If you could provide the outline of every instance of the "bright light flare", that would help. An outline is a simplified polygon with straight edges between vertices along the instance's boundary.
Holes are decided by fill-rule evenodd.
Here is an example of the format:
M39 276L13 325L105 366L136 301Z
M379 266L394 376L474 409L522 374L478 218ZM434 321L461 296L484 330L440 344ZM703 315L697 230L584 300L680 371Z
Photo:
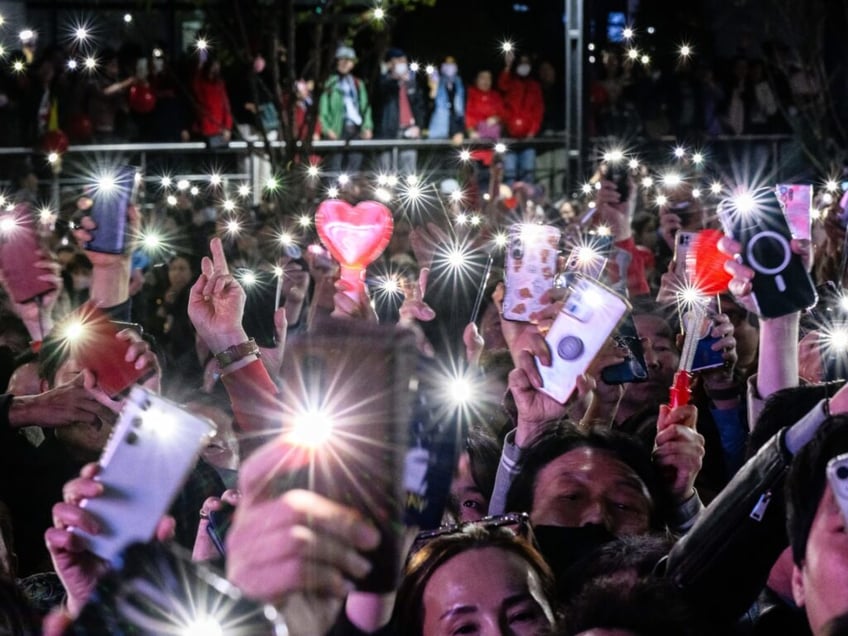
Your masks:
M494 145L494 151L499 154L503 154L507 152L507 146L503 142L499 142Z
M273 177L269 177L265 183L265 189L269 191L269 192L273 192L277 191L280 187L280 182L276 177L272 176Z
M640 53L638 49L634 48L631 48L627 50L626 55L628 59L632 61L636 61L640 57Z
M238 220L232 219L227 221L225 226L227 234L233 235L238 235L241 231L241 225Z
M676 146L673 151L674 158L681 159L685 158L687 152L685 147L681 146Z
M307 168L306 172L308 177L312 178L316 178L320 176L320 170L317 164L310 164Z
M457 189L450 193L449 197L452 202L457 204L461 203L465 199L464 194L461 189Z
M17 227L17 221L12 217L7 216L0 218L0 234L7 235L15 231Z
M622 32L622 36L625 40L629 40L633 38L635 34L635 30L632 26L628 26L624 28Z
M581 186L581 190L584 195L588 195L592 193L594 189L593 185L590 183L585 183Z
M47 155L47 160L50 165L54 164L59 161L60 156L57 152L53 151Z
M223 201L222 206L226 212L231 212L235 209L236 205L234 201L228 198Z
M662 182L664 186L673 188L679 186L683 180L682 176L678 173L674 172L670 172L662 175Z
M163 188L170 188L173 182L171 177L166 175L167 176L162 176L160 180L160 186Z
M668 199L666 195L662 194L658 194L656 198L656 204L661 207L666 205L668 203Z
M310 449L317 449L329 441L332 437L335 424L332 416L320 409L310 409L294 416L289 430L286 435L287 441L292 444Z
M339 193L339 189L334 186L332 186L327 189L327 197L331 199L339 198L338 197Z
M633 158L628 161L628 167L630 170L634 170L638 169L640 165L638 159L634 158Z
M294 238L292 234L288 232L284 231L278 235L278 241L281 245L285 246L289 246L294 244Z
M685 60L691 57L693 53L693 49L691 45L687 43L682 43L678 49L678 53L681 59Z
M243 184L238 187L237 192L240 197L245 198L249 196L251 192L250 186L246 184Z
M653 186L654 182L653 178L649 176L646 176L642 178L641 183L642 187L647 189Z
M375 7L372 12L373 19L377 21L383 21L385 18L385 10L381 7Z
M186 179L181 179L177 182L177 186L176 186L179 191L184 191L190 188L190 182Z
M828 179L825 184L825 190L829 193L836 193L839 189L839 185L837 181L833 179Z
M212 187L218 187L222 184L222 179L220 175L216 173L212 173L209 177L209 182Z
M202 52L207 51L209 47L209 43L207 39L203 37L198 37L195 41L194 45L197 51Z
M350 182L350 180L351 180L349 175L345 173L341 173L338 177L337 181L339 185L339 186L343 187L347 186Z
M692 156L692 163L697 166L701 166L705 161L703 153L699 152L695 152Z
M616 148L608 151L603 154L603 161L611 163L616 163L622 161L624 158L624 154L623 150Z
M719 195L723 191L723 187L721 183L715 180L710 186L710 190L711 194L715 195Z
M691 195L693 199L699 199L701 196L701 190L698 188L693 188L691 192Z
M646 54L645 54L641 56L640 61L643 65L647 65L646 66L650 64L651 60L650 56Z
M23 73L26 68L26 64L21 60L14 60L12 64L12 68L15 73Z
M459 158L461 162L466 163L470 161L472 156L470 150L465 148L459 151Z
M509 40L506 40L501 43L500 48L503 53L506 54L512 53L514 51L515 47L513 42Z
M224 636L223 628L217 620L211 617L205 617L196 619L192 621L180 630L179 636Z
M747 191L743 191L736 194L732 197L732 204L737 211L743 214L749 213L756 209L757 204L756 199L753 193Z
M31 42L35 37L35 32L31 29L26 29L20 30L19 35L20 41L25 44Z
M377 199L385 203L389 203L392 199L392 195L390 191L383 187L377 187L374 192Z
M249 287L255 285L258 279L253 271L245 270L239 277L239 281L244 285Z
M98 63L97 59L93 56L87 56L84 60L83 64L85 69L90 72L96 70Z
M309 228L312 224L312 220L310 216L306 215L301 215L298 220L298 225L302 228Z

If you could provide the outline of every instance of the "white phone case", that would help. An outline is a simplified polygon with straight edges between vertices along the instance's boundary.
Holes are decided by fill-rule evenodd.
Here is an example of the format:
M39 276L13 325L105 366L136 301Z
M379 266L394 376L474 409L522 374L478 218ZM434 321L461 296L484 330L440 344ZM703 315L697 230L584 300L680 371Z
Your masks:
M591 279L581 277L576 280L561 310L545 338L551 353L552 366L548 367L537 361L537 366L543 382L542 391L564 405L576 387L576 379L584 373L615 329L630 309L630 305L624 298L607 287Z
M91 552L114 564L123 550L132 543L151 541L160 518L165 514L195 463L205 441L215 430L213 422L195 415L137 385L132 389L113 432L99 461L101 468L96 479L104 485L104 492L101 496L83 501L81 506L96 516L102 528L101 534L91 535L78 528L71 528L72 532L83 538Z

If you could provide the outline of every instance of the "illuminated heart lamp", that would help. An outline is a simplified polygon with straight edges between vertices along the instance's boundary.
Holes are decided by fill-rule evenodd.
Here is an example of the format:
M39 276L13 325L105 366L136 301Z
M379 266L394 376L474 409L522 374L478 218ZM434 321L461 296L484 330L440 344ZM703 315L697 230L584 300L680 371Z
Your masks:
M357 301L364 288L364 273L367 266L379 257L389 243L393 230L393 219L390 210L385 206L375 201L362 201L354 207L344 201L336 199L322 201L316 212L315 223L318 234L322 242L341 267L341 277L348 285L350 291L344 292Z
M686 269L688 277L701 293L711 296L723 293L727 290L732 277L724 268L724 264L730 257L720 251L717 246L720 239L724 236L721 231L714 229L708 229L698 232L687 255Z

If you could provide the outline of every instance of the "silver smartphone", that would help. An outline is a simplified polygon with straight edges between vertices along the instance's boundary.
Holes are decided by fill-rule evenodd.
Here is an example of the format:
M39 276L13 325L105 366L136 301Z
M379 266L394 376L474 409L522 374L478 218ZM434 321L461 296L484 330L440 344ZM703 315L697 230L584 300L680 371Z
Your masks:
M72 532L84 539L90 551L117 567L122 550L133 543L151 541L160 518L165 514L194 465L206 441L216 428L211 421L191 414L175 404L139 386L132 389L113 432L99 460L100 470L95 479L104 485L103 495L82 501L82 507L96 516L103 532L93 536L78 528L71 528Z

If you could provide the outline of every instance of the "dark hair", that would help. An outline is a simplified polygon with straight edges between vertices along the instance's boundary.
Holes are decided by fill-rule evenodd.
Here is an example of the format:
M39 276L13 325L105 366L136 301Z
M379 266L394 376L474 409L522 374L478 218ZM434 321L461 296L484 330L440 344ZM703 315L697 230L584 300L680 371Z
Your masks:
M502 527L488 528L471 523L460 532L439 537L426 544L410 558L405 568L404 576L398 589L392 619L392 623L398 631L411 636L421 636L424 618L423 597L426 586L433 574L450 559L466 551L488 548L497 548L517 555L526 561L539 577L542 584L542 591L555 613L555 584L553 574L538 551L526 540L514 534L510 529Z
M590 429L586 432L569 422L560 422L550 426L536 438L523 453L518 472L509 490L506 501L506 510L512 512L530 512L539 472L552 461L573 450L586 447L606 451L634 470L647 488L653 504L651 515L651 527L661 528L662 515L657 513L659 506L663 503L664 497L659 478L652 463L650 450L632 435L609 429Z
M0 571L0 576L4 576L12 578L16 576L16 560L13 523L11 512L4 502L0 500L0 538L6 549L9 560L10 571L4 572Z
M826 466L829 460L840 454L848 452L848 415L841 414L832 416L823 423L812 440L803 447L794 457L786 482L787 522L787 532L792 550L793 560L799 568L805 558L807 543L814 518L825 489L826 473Z
M609 577L592 582L567 608L565 614L566 629L563 633L569 636L582 633L594 628L616 628L641 636L682 636L701 632L694 613L676 592L668 581L654 578L641 578L628 585L619 578Z
M17 636L34 636L41 633L40 622L24 595L16 585L14 581L5 577L0 577L0 634L13 634Z

